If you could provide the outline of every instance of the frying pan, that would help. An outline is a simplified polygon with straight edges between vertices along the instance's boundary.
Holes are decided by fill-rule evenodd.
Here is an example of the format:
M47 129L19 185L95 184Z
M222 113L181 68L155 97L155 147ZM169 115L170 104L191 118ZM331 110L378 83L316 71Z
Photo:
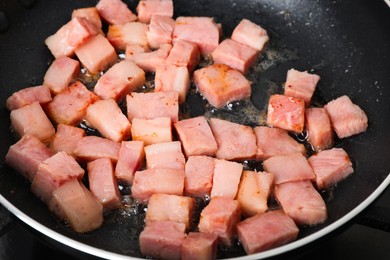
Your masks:
M250 77L253 89L251 98L257 110L264 111L270 93L281 92L287 69L309 70L320 75L321 79L315 94L314 101L319 106L342 95L347 95L367 113L369 120L369 127L366 133L336 141L336 146L344 148L353 160L355 173L332 189L322 194L328 205L329 219L323 224L308 228L302 228L297 241L281 247L251 256L243 256L243 248L235 247L220 254L220 258L258 259L282 254L316 241L340 228L351 221L377 198L390 182L390 130L389 106L390 94L390 10L383 1L345 0L326 1L304 0L192 0L174 0L175 16L212 16L223 25L223 32L227 37L242 18L247 18L261 25L268 30L271 40ZM3 163L9 146L17 140L10 130L9 113L3 105L0 111L0 156L1 160L0 179L0 202L22 221L43 235L71 248L99 257L113 259L123 259L131 257L141 257L138 247L138 233L141 228L142 218L129 216L132 212L124 210L106 215L103 227L91 233L79 235L75 233L50 214L46 206L33 196L26 181ZM5 100L16 90L42 83L44 74L53 58L44 44L44 40L69 20L72 9L96 5L96 1L76 0L58 1L40 0L35 1L0 1L0 9L6 17L7 21L0 35L0 104L5 104ZM210 112L199 97L195 95L189 98L189 114L194 115ZM251 125L251 118L242 112L238 118ZM126 1L131 9L135 11L136 1ZM215 111L222 117L226 110Z

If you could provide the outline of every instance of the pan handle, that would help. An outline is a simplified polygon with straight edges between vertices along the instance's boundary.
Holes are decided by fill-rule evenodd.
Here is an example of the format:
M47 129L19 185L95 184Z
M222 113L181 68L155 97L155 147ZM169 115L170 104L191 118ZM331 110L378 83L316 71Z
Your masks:
M5 234L12 228L14 227L15 223L13 216L1 203L0 206L0 237L1 237Z

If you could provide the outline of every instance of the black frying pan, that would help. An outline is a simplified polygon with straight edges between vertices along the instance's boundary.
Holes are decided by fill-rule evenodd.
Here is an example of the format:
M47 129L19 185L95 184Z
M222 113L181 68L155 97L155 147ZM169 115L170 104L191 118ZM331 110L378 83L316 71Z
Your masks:
M234 28L242 18L247 18L265 27L270 34L271 43L256 67L259 71L250 77L253 82L252 100L260 111L264 108L271 92L280 92L287 70L292 67L301 70L311 70L322 77L315 95L314 101L319 105L345 94L368 113L369 127L366 133L336 142L336 146L343 147L349 154L354 164L355 173L332 190L324 194L328 206L329 218L324 224L301 230L298 240L286 246L253 256L259 258L277 255L315 241L339 228L359 214L364 209L385 189L390 181L390 134L388 130L390 126L390 31L390 10L382 0L371 1L355 0L322 1L304 0L198 0L194 1L176 0L175 5L175 15L214 16L223 26L224 35L229 36ZM8 18L8 29L0 35L0 104L5 104L5 100L15 91L25 87L42 84L44 74L53 58L43 43L45 38L53 33L69 20L72 9L95 5L96 1L73 0L59 1L41 0L31 5L25 3L31 1L0 1L0 9ZM4 164L4 157L10 145L16 141L10 130L9 112L3 107L0 111L1 164L0 179L0 202L25 223L43 234L75 249L106 258L132 256L139 257L137 234L140 228L140 219L124 217L120 214L113 213L107 216L103 227L89 234L77 235L50 214L45 205L32 195L27 182ZM208 108L198 107L200 97L194 96L189 98L192 115L208 112ZM224 252L220 257L235 257L243 255L240 247ZM137 1L126 1L134 11ZM226 111L216 111L222 116ZM27 9L17 2L24 3Z

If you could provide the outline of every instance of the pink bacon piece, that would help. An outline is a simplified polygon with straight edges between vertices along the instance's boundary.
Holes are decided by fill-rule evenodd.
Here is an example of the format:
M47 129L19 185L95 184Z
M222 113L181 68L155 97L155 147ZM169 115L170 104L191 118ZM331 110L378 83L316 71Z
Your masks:
M118 180L126 183L127 184L131 184L134 178L134 173L138 170L143 166L145 157L144 146L144 142L140 141L122 141L121 146L119 151L119 155L117 163L115 169L115 175Z
M172 128L171 119L168 117L158 117L151 119L144 119L134 118L132 121L132 129L131 127L132 140L143 141L145 145L147 145L165 142L170 142L173 140L172 133Z
M317 74L311 74L306 71L302 72L294 69L290 69L287 73L287 77L284 90L284 95L298 98L304 100L307 106L309 104L316 88L317 84L320 78Z
M106 157L111 159L115 163L117 162L119 155L120 143L115 142L111 140L100 137L94 136L86 136L81 138L76 147L74 153L77 159L83 161L92 161L97 159Z
M173 15L174 10L173 5L173 1L171 0L140 0L137 6L136 10L138 14L138 20L141 22L146 23L150 23L153 15L159 15L163 16L172 17Z
M96 8L102 18L110 24L123 24L128 22L132 22L136 20L137 20L137 16L131 12L131 11L125 3L120 0L99 0L99 1L96 6Z
M181 258L188 260L197 260L216 259L217 251L218 239L218 235L209 233L195 232L189 232L183 242L182 247L182 254Z
M215 158L206 156L189 156L185 166L185 175L184 194L190 196L194 196L203 197L207 195L210 195L212 187L215 163Z
M174 43L172 48L168 56L165 60L165 63L170 64L172 64L178 66L186 66L189 72L193 72L193 71L200 61L200 54L198 46L196 44L182 40L179 40Z
M146 46L148 45L147 36L146 34L148 30L148 25L138 22L130 22L123 24L118 24L110 25L106 36L108 40L112 45L115 49L122 50L126 50L126 45L135 45Z
M238 186L240 181L243 169L243 165L239 163L224 160L220 159L216 159L215 164L213 178L213 184L211 192L211 198L218 197L233 199L235 198L238 190Z
M305 124L306 130L308 134L308 142L311 144L315 151L319 151L324 150L330 148L333 144L333 131L329 117L325 109L323 108L317 108L314 107L310 108L306 108L305 113Z
M102 26L102 24L100 16L98 11L96 7L86 7L88 8L84 8L74 9L72 12L72 18L77 17L82 17L86 19L96 27L96 28L101 30Z
M54 137L50 146L50 149L55 152L58 152L63 151L72 156L76 156L74 154L77 144L86 134L84 130L80 128L73 126L63 124L59 124L57 127L57 131Z
M13 93L6 101L6 106L9 111L11 111L22 107L37 102L42 105L47 103L51 101L52 100L52 96L51 95L50 90L47 86L41 85L40 86L36 86L23 89Z
M151 72L155 72L159 66L163 65L173 45L169 44L163 44L160 48L154 51L142 53L135 54L130 57L127 58L132 61L145 71Z
M168 16L156 15L152 15L151 18L148 31L146 33L147 38L149 46L154 49L158 49L163 44L171 44L172 42L172 33L175 25L175 21L170 17Z
M232 34L231 39L235 41L249 46L259 51L262 51L265 45L269 40L269 38L266 30L261 27L261 26L254 23L247 19L242 19L241 21L234 30Z
M180 141L175 141L173 142L163 142L149 145L145 147L146 165L147 169L159 169L166 168L173 169L184 170L185 166L185 158L182 152L181 145Z

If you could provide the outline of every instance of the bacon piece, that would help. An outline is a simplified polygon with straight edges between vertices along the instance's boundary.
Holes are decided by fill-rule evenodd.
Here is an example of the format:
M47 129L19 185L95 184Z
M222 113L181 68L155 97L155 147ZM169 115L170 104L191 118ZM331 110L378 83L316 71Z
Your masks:
M96 129L105 137L111 140L118 142L128 139L130 137L131 125L126 116L122 112L115 100L111 99L104 100L100 100L89 106L86 111L85 118L88 124L92 127Z
M44 79L43 85L48 86L52 94L55 95L66 89L71 81L75 79L78 74L80 69L80 65L79 61L70 58L66 56L61 56L54 60L48 69L45 74Z
M85 18L81 17L73 17L68 23L63 26L54 34L45 39L45 43L55 58L58 58L62 56L70 56L74 55L74 50L81 44L87 40L91 37L97 34L99 31L94 25Z
M186 230L188 230L193 221L193 217L195 206L195 200L190 197L174 195L164 194L154 194L149 198L148 205L145 220L146 225L150 225L152 222L159 221L173 221L185 224Z
M162 16L173 17L173 11L174 13L173 5L173 1L171 0L140 0L136 9L136 10L138 14L138 20L141 22L146 23L150 23L153 15L158 15Z
M328 114L324 108L318 108L312 107L314 108L305 108L305 124L306 130L308 134L308 142L311 144L315 151L319 151L327 149L331 147L333 143L333 131Z
M23 89L13 93L6 101L6 106L9 111L11 111L22 107L26 105L29 105L35 102L37 102L40 104L45 104L51 101L52 99L51 95L50 90L47 86L41 85L40 86L36 86Z
M52 101L48 103L45 110L50 118L57 124L65 124L74 126L80 123L84 116L89 105L95 102L100 99L94 94L90 91L79 81L78 81L73 84L54 97Z
M284 90L284 95L298 98L304 100L307 106L309 104L316 88L317 84L320 78L317 74L311 74L306 71L302 72L294 69L290 69L287 73L287 77Z
M229 102L244 99L250 97L251 93L251 89L250 82L239 72L223 64L214 64L195 71L193 77L194 82L200 92L207 100L211 105L217 108L220 108L224 106Z
M232 68L237 70L243 74L247 74L249 67L253 65L258 55L258 50L241 43L234 41L230 39L226 39L221 42L218 46L212 53L212 57L215 64L226 64Z
M130 44L126 46L125 57L126 59L130 60L135 56L138 54L149 52L150 52L150 50L148 46L143 46L135 44Z
M287 131L279 128L275 128L264 126L259 126L254 128L254 132L256 136L257 149L256 160L265 160L273 156L278 155L285 155L299 152L304 155L306 154L306 150L304 145L299 143L290 136Z
M173 45L169 44L163 44L160 48L154 51L136 54L135 54L127 59L132 61L145 71L154 72L156 71L159 66L163 65L165 60L169 53Z
M233 237L235 234L235 228L240 219L240 209L238 201L232 199L220 197L216 197L211 199L209 204L202 210L198 227L200 232L214 234L218 235L218 239L223 245L227 246L231 246Z
M45 203L49 203L52 197L53 191L68 181L72 179L76 179L81 180L84 174L84 171L73 157L69 155L64 152L59 152L54 155L40 163L37 170L36 174L32 182L31 187L32 192Z
M74 152L78 160L87 161L92 161L97 159L106 157L111 159L115 163L117 162L119 155L120 144L111 140L100 137L94 136L85 136L78 142L76 148Z
M148 42L148 44L151 48L156 49L160 48L161 45L166 43L171 44L172 42L172 34L175 24L175 22L171 17L167 16L156 15L152 15L150 20L149 29L146 33Z
M322 151L310 157L308 161L313 170L316 177L315 179L317 188L321 190L328 188L340 181L344 179L354 172L352 165L348 155L343 148L333 148L331 149Z
M101 158L87 163L87 169L88 175L89 187L91 191L103 206L105 208L113 209L121 206L121 200L119 191L116 180L114 176L114 170L112 162L109 158Z
M53 152L46 146L37 138L31 135L26 134L16 143L10 146L7 153L5 157L5 163L14 169L29 181L32 182L33 178L34 178L39 165L41 162L49 158L53 155Z
M172 134L171 119L168 117L158 117L153 119L144 119L134 118L132 121L132 129L131 127L132 140L136 140L143 141L145 145L156 144L154 143L171 142L172 140Z
M316 189L312 185L311 181L308 180L304 181L300 181L288 182L277 185L274 190L275 196L277 200L283 208L283 211L293 219L297 225L314 225L322 223L327 219L327 210L326 205L323 199Z
M129 22L127 23L110 25L106 36L110 43L117 49L121 50L125 50L127 45L132 45L132 44L136 45L145 46L148 44L146 33L148 29L148 25L138 22Z
M182 247L182 254L181 258L188 260L197 260L216 259L217 249L218 236L214 234L197 232L189 232L183 242Z
M33 103L25 106L11 111L10 115L11 123L13 130L21 137L26 134L32 135L36 137L45 144L48 145L51 141L55 133L55 129L47 116L38 102Z
M251 127L239 124L216 118L210 118L210 125L215 138L218 145L218 149L216 153L216 157L221 159L232 160L250 159L255 157L257 149L256 142L256 137Z
M281 210L274 211L271 211L248 218L237 224L237 232L238 238L247 254L252 254L260 252L280 246L296 240L299 232L298 228L292 219Z
M268 209L267 201L270 194L271 188L273 184L274 179L274 175L271 173L265 172L243 171L242 177L240 182L236 199L237 199L240 204L241 211L243 216L248 217L263 213Z
M156 67L155 80L155 92L169 92L174 91L178 93L178 100L180 104L185 102L186 97L190 87L190 76L187 67L178 67L174 65L164 64Z
M368 119L365 113L358 105L354 104L348 96L345 95L331 101L324 106L326 110L329 115L332 125L336 133L339 138L344 138L364 132L365 132L368 126Z
M181 66L186 66L189 72L193 72L193 71L198 64L200 60L200 54L198 46L196 44L182 40L179 40L174 43L172 48L168 56L165 61L166 63L175 65L180 67Z
M211 198L222 197L231 199L235 198L237 193L240 180L243 170L243 165L239 163L224 160L220 159L216 159L215 164L213 178L213 186L211 192Z
M107 22L110 24L123 24L128 22L132 22L136 20L137 20L137 16L131 12L131 11L125 3L120 0L99 0L99 1L96 6L100 16Z
M176 24L173 33L173 43L179 40L183 40L194 43L198 46L201 53L204 56L211 54L218 45L221 34L221 31L219 25L215 23L214 19L211 17L178 17L176 20Z
M175 195L183 195L184 183L184 179L185 175L184 170L170 169L148 169L136 172L131 189L131 193L133 197L141 203L147 203L149 199L153 194L158 193L168 194Z
M198 117L192 118L179 121L174 124L174 126L178 134L179 138L182 143L185 155L187 157L195 155L203 155L214 156L218 149L217 144L210 127L205 117L203 115Z
M182 244L185 237L185 225L174 221L157 221L146 226L139 236L141 253L145 256L148 256L156 259L179 260L181 259Z
M174 91L169 92L159 92L141 93L133 92L127 95L126 99L127 111L127 117L131 122L133 118L146 119L151 119L159 117L169 117L173 123L178 121L179 106L178 99L178 93Z
M293 153L288 155L279 155L271 157L263 162L263 167L265 171L269 172L274 174L275 178L275 184L280 184L286 182L308 180L313 180L315 176L312 169L308 163L306 158L300 153Z
M278 94L273 94L269 100L268 109L266 123L271 126L280 128L298 133L300 133L303 131L305 118L304 117L305 109L305 105L304 100L296 98Z
M268 36L267 31L260 26L254 23L247 19L242 19L241 21L234 30L232 34L231 39L235 41L249 46L259 51L262 51L265 45L269 40Z
M144 143L141 141L122 141L118 159L115 170L115 175L118 180L126 183L127 184L132 184L135 172L140 169L143 165L145 156L144 147Z
M181 149L181 145L180 141L175 141L173 142L167 142L152 144L145 147L146 165L147 169L162 168L166 168L184 170L185 168L185 158L183 154Z
M112 98L117 101L123 98L129 93L133 91L142 86L145 82L145 72L134 63L128 60L124 60L114 65L105 73L101 76L94 88L94 93L103 99L107 99Z
M57 131L54 137L50 146L50 149L56 153L57 152L63 151L72 156L75 156L74 151L76 148L78 141L86 135L85 131L83 129L76 127L63 124L59 124L57 127Z
M77 56L86 69L92 74L97 74L105 70L112 65L117 62L117 56L114 48L106 38L100 34L98 34L76 48L75 52Z
M49 205L50 210L55 213L59 217L67 221L74 231L81 233L88 232L99 228L103 222L103 207L92 193L80 182L76 179L72 179L53 191L53 195Z
M77 17L81 17L85 18L91 23L98 29L100 29L102 28L102 24L99 13L96 7L86 7L88 8L84 8L74 9L72 12L72 18Z
M203 197L210 194L212 188L213 178L215 163L215 158L206 156L189 156L185 166L185 173L184 194L190 196Z

